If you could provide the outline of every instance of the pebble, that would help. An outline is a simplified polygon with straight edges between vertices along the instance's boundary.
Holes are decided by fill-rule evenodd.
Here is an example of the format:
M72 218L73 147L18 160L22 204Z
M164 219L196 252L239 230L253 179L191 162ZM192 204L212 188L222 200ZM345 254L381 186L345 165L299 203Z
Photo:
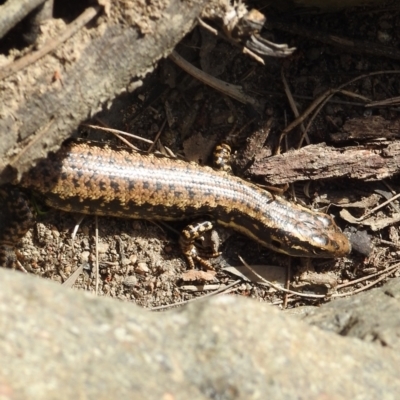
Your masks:
M123 285L129 288L136 286L138 281L135 275L130 275L124 278Z
M147 273L149 272L149 268L145 262L139 262L137 265L136 269L135 267L135 272L142 273L142 274Z
M105 253L107 252L109 248L109 244L107 243L101 242L99 243L98 244L98 252L101 253Z
M80 257L81 263L87 263L89 261L89 257L90 253L89 251L83 251L82 253L81 251Z

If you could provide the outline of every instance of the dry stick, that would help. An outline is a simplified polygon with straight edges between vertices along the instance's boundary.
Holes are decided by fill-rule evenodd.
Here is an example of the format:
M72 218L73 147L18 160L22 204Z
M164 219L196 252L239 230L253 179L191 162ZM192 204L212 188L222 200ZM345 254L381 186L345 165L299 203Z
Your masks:
M95 219L95 295L98 296L99 278L99 270L98 251L98 217L96 214Z
M207 285L206 284L202 285L184 285L179 288L182 290L193 292L207 291L214 290L218 290L221 286L221 284L211 284Z
M367 276L342 284L337 286L336 289L340 289L346 287L351 286L364 281L383 274L388 274L393 273L396 269L400 267L400 263L398 263L393 266L386 269Z
M290 284L291 268L292 260L293 259L289 258L288 263L286 274L286 278L285 287L288 291L290 288ZM287 305L289 293L285 292L282 306L285 310L287 307Z
M305 136L309 130L314 120L321 110L325 105L332 97L335 93L331 93L333 94L328 95L326 99L322 101L320 105L317 108L314 114L310 119L310 120L307 125L305 132L303 134L299 143L299 149L302 146L304 139ZM356 97L354 93L349 91L341 90L339 88L338 92L351 97ZM369 99L365 100L369 102Z
M281 69L281 77L284 87L285 93L288 99L291 109L297 119L300 114L297 107L291 92L285 76L283 66ZM298 147L299 149L305 136L308 145L310 141L304 126L302 122L300 125L303 134L301 137L300 142ZM293 185L291 183L290 187L290 191L293 199L296 200L296 197ZM284 304L284 308L286 308L287 294L285 294ZM286 139L285 144L286 149L288 149L288 144ZM287 121L285 112L285 125ZM287 289L288 287L288 281L287 283ZM287 139L287 136L284 138Z
M140 140L146 143L150 144L154 143L151 140L126 132L111 128L88 124L82 124L81 126L89 127L90 128L104 131L112 133L122 141L126 144L131 147L133 145L125 139L118 135L124 135L132 138L138 140Z
M166 117L165 119L155 138L147 151L150 153L154 150L153 149L162 133L166 124L167 120Z
M277 149L276 154L280 154L280 149L283 138L292 130L304 121L321 102L334 90L334 94L338 92L338 90L329 89L329 90L324 93L312 102L306 110L298 117L287 126L282 132L279 138L278 148Z
M317 117L321 110L334 94L338 93L336 92L334 93L329 95L319 104L314 113L311 117L306 127L305 134L304 132L299 143L299 148L301 147L303 142L304 136L309 130L315 118Z
M336 89L330 89L313 101L300 117L297 118L284 129L280 135L279 142L276 154L280 154L280 148L282 140L287 134L301 123L321 104L323 104L319 108L316 113L318 114L319 110L330 100L332 96L341 91L344 87L361 79L373 76L385 74L400 74L400 71L394 70L388 70L386 71L378 71L362 75L347 82L341 85ZM309 124L306 129L307 131Z
M281 77L284 87L285 93L288 99L289 103L290 106L296 118L298 118L300 114L297 107L290 89L285 76L283 66L281 69ZM310 142L304 126L302 122L300 125L302 131L305 136L307 144L311 143ZM299 149L301 146L301 144L299 144Z
M223 40L227 41L234 46L239 48L241 49L243 54L246 54L253 58L256 61L263 65L265 65L265 61L258 55L254 52L239 42L220 32L216 29L206 23L200 18L196 19L198 20L199 25L211 33L223 39Z
M331 99L330 102L332 104L348 105L360 107L367 107L368 104L356 102L348 101L337 99ZM260 90L255 93L258 93L259 95L268 96L286 97L286 95L281 92L272 91L264 90ZM302 100L306 100L313 101L315 97L311 96L297 95L293 95L293 98ZM365 100L370 102L370 99ZM345 92L347 91L342 91Z
M398 105L400 101L400 97L394 97L384 100L375 101L365 105L365 107L376 107L391 106Z
M167 309L173 307L179 306L197 301L200 301L208 297L214 296L218 294L224 293L224 292L237 284L243 282L241 281L243 280L239 279L232 283L217 290L215 292L209 293L203 296L188 300L177 303L170 304L156 307L153 307L149 310L154 311L158 310Z
M341 93L348 97L353 98L360 100L362 100L364 103L364 104L362 105L367 106L365 103L371 102L371 100L370 98L354 92L353 91L343 90L342 88ZM350 104L354 104L352 103L350 102Z
M366 290L387 278L390 274L394 272L394 271L391 272L386 274L380 278L361 288L353 291L349 293L335 294L331 296L337 298L341 297L345 297L350 295L354 295L361 292Z
M203 83L233 98L242 103L251 105L257 110L261 110L261 105L254 98L247 95L243 93L241 86L233 85L218 79L206 73L195 67L185 60L175 51L168 57L174 62L181 68L186 72Z
M22 149L17 155L13 157L10 163L11 167L12 166L16 165L19 161L19 160L23 159L27 151L33 146L37 143L40 142L49 130L53 124L55 120L51 119L45 126L36 133L31 141L25 146Z
M93 129L102 130L111 133L122 142L132 149L136 151L140 151L140 149L135 146L121 135L124 135L133 139L141 141L152 145L154 142L148 139L126 132L106 127L88 124L83 124L80 126L85 126ZM168 157L173 158L178 158L168 147L164 146L163 147L168 153ZM158 134L157 139L165 126L165 122ZM101 120L97 119L100 123L104 123Z
M400 197L400 193L399 193L388 200L377 206L359 218L354 219L359 222L363 220L376 211L384 207L389 204L395 200Z
M379 243L381 244L385 244L391 246L391 247L400 248L400 244L397 244L391 241L386 240L382 239L379 239Z
M296 295L300 297L313 298L329 298L344 297L356 294L365 290L375 285L386 278L391 274L400 267L400 263L385 270L375 274L365 277L367 279L382 273L386 274L384 276L369 284L351 292L344 293L338 294L339 293L328 295L321 295L305 294L286 289L267 280L260 275L244 261L240 255L238 257L247 268L252 272L261 280L260 284L265 286L269 286L279 291ZM362 278L361 279L350 283L354 285L365 278ZM344 287L345 285L339 286Z
M209 25L202 20L202 19L198 17L197 20L200 26L207 30L208 31L216 36L218 36L218 30Z
M273 288L279 291L283 291L283 292L292 294L297 295L301 297L312 298L324 298L327 296L323 295L303 294L303 293L290 290L291 289L286 289L281 286L273 284L273 283L267 280L260 275L251 267L246 263L240 255L238 255L238 257L243 264L245 266L262 281L259 283L264 286L268 286Z
M33 63L47 54L51 52L68 39L98 14L102 7L98 6L94 6L86 9L83 13L67 26L65 31L57 38L49 41L40 49L21 58L0 68L0 80L1 80L11 75Z

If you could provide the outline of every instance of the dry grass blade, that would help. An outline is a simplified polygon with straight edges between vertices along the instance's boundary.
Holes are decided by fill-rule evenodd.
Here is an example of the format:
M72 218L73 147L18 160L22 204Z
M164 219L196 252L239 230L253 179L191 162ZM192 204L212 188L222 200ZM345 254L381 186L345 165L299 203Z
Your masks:
M241 256L237 256L245 266L261 280L260 284L266 286L271 287L279 291L296 295L307 298L324 298L328 296L322 295L304 294L300 292L293 291L289 289L286 289L278 285L273 284L273 283L268 281L260 275L249 265L245 262Z
M95 295L98 296L99 280L99 267L98 254L99 256L98 247L98 217L96 214L95 219Z
M281 69L281 77L284 87L285 93L289 102L289 104L296 118L300 116L297 106L290 89L285 76L283 66ZM303 135L308 145L310 142L307 133L303 124L301 122L300 126L303 133ZM299 143L298 148L300 148L302 144L302 139Z
M144 138L130 133L115 129L114 129L107 127L95 125L87 124L83 124L80 126L83 126L88 127L93 129L105 131L113 134L120 140L132 148L132 144L124 138L119 135L122 135L127 136L134 139L141 141L145 143L151 144L154 142L152 141Z
M238 256L242 263L254 274L259 277L261 285L264 285L285 293L294 295L305 298L316 299L337 298L351 296L366 290L374 286L385 279L390 275L400 268L400 263L386 269L377 273L349 282L343 285L339 285L337 289L343 288L348 286L353 285L376 276L384 274L383 276L376 280L360 288L350 292L342 293L338 293L326 295L321 295L305 294L288 289L282 287L266 280L255 271L245 262L241 256ZM286 301L282 300L283 301L278 304L287 303L288 299Z
M166 305L151 308L150 310L153 311L164 310L169 308L181 306L190 303L197 301L203 300L208 297L214 296L218 294L224 293L225 291L238 284L242 281L240 279L233 282L232 283L222 287L214 292L206 294L203 296L188 300L177 303L174 303Z
M400 193L399 193L388 200L377 206L356 220L361 221L365 219L369 216L377 211L382 208L391 203L400 197Z
M147 151L150 153L152 152L164 129L167 122L167 119L165 119L162 125L158 131L155 138L154 139L152 143Z
M337 289L341 289L345 287L351 286L364 281L383 274L388 275L394 272L398 269L400 268L400 263L398 263L393 266L385 269L381 271L363 277L337 286Z
M64 281L62 285L65 287L71 288L75 283L77 279L83 271L83 265L81 265L70 275L66 281Z

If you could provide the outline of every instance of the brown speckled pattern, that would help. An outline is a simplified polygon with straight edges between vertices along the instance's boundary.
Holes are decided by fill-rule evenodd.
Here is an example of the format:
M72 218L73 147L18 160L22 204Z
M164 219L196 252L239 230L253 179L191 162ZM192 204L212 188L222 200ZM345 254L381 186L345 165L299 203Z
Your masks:
M349 241L336 225L331 217L288 202L280 197L276 197L252 184L234 176L195 164L155 155L147 155L98 143L69 141L56 153L43 160L22 179L20 185L41 194L49 206L63 210L91 214L115 216L119 217L169 220L184 219L200 215L211 215L214 220L248 236L265 246L279 252L295 256L320 257L334 258L347 255L350 251Z

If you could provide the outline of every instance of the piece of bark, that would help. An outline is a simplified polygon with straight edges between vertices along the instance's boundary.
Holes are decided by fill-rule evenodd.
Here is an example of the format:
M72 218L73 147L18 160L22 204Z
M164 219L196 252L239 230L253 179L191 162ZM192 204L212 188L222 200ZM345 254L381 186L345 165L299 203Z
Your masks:
M32 166L36 159L46 156L49 151L56 150L66 138L75 132L80 123L100 110L119 94L134 87L137 81L153 68L157 60L168 55L183 36L192 29L207 0L194 0L186 3L178 0L159 1L153 7L147 6L145 2L127 2L121 1L111 2L107 15L101 14L87 26L79 31L61 46L35 63L16 73L0 81L1 102L0 109L0 184L16 180L18 176ZM47 26L47 41L56 37L67 28L62 20L52 20ZM14 58L10 56L7 62L12 62ZM44 42L38 42L39 48ZM1 61L5 65L5 56Z
M400 137L400 120L387 120L380 116L369 116L371 117L356 118L347 120L343 126L341 132L330 134L330 139L334 142L339 143L345 141L353 140L356 141L381 138L392 139Z
M272 154L272 149L268 146L263 147L269 135L271 128L272 123L272 119L268 119L263 125L259 127L250 134L245 143L243 147L234 160L233 165L235 171L241 171L239 172L245 171L248 166L253 162L255 158L263 158Z
M0 38L6 35L10 30L33 10L46 1L44 0L7 0L6 3L0 6Z
M368 181L374 181L384 179L400 173L400 141L378 141L359 146L353 146L341 148L330 147L325 144L311 145L293 151L256 161L248 172L254 177L262 177L270 184L275 185L307 180L317 180L343 177Z

